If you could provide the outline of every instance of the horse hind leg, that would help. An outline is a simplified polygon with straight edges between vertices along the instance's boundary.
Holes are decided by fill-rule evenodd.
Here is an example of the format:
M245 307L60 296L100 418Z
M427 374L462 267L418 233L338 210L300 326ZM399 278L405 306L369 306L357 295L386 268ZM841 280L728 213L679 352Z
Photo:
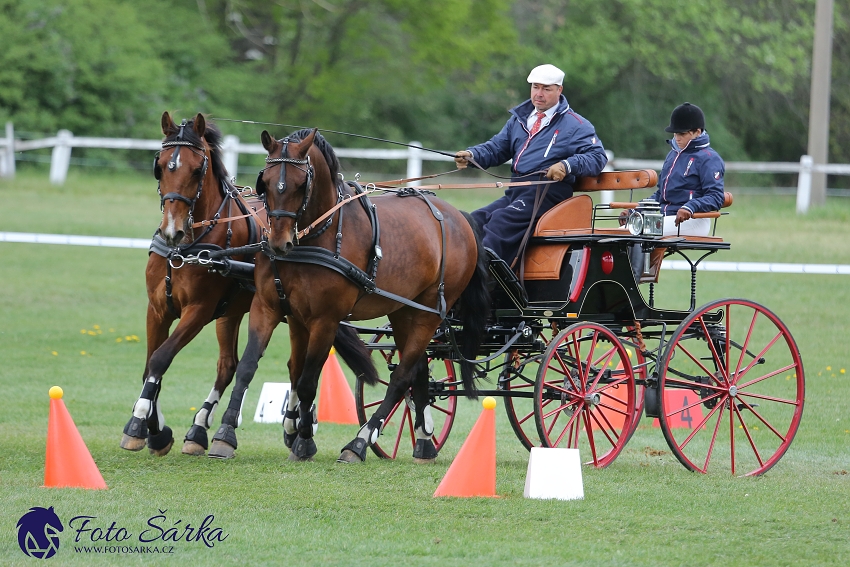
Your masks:
M195 414L192 425L185 436L183 446L181 450L182 454L197 456L203 456L208 448L209 444L207 431L212 426L216 409L221 398L221 393L214 387L200 409Z
M216 321L216 332L219 345L219 356L216 381L206 400L194 416L192 425L186 434L181 452L188 455L197 456L203 456L209 447L208 432L213 423L214 414L223 395L227 388L233 380L238 362L237 352L238 344L238 331L245 309L240 305L238 310L231 306L227 314Z
M434 424L429 401L429 370L426 356L423 356L418 365L413 387L412 403L415 417L414 422L415 442L413 454L414 464L433 464L438 454L432 438L434 430Z
M360 429L355 438L343 448L336 462L349 464L365 462L367 446L376 443L383 430L384 423L392 408L400 401L408 404L407 383L403 379L405 371L400 363L392 373L389 387L383 401L377 410ZM431 437L434 429L428 404L428 371L426 358L423 354L412 369L416 380L415 397L411 404L416 414L415 429L417 439L414 452L414 461L420 463L432 463L437 455ZM424 379L424 390L420 387Z

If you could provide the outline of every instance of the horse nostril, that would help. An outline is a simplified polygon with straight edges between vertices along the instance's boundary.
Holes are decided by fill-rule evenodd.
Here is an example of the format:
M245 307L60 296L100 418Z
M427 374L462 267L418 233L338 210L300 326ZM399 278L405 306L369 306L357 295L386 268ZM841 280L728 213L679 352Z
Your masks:
M284 253L287 254L292 250L294 246L292 242L291 241L284 244Z

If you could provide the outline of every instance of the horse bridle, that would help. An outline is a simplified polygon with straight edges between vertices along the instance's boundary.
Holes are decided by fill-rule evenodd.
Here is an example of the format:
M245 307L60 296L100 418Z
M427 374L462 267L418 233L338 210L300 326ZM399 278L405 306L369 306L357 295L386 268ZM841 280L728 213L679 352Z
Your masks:
M203 159L200 176L195 197L191 199L179 193L171 192L163 195L161 191L161 175L162 171L158 164L161 151L157 153L154 162L154 175L158 182L158 193L161 199L161 210L164 210L164 204L166 200L173 202L177 200L186 203L189 207L189 225L193 224L193 217L194 207L202 192L204 179L208 168L208 157L206 153L206 148L189 141L183 140L184 130L187 125L187 120L183 119L179 127L179 131L176 140L162 142L162 149L175 148L167 165L168 170L172 172L176 170L181 147L185 147Z
M265 162L269 165L259 172L257 183L257 192L261 195L269 217L274 218L293 218L297 223L305 211L312 193L312 184L314 176L314 169L311 164L309 155L304 159L287 158L289 138L279 140L283 145L280 158L266 157ZM267 188L262 178L265 171L274 164L280 164L280 175L276 188L278 193L282 195L286 189L286 164L291 164L306 174L306 185L302 204L296 212L279 209L270 210L266 194Z

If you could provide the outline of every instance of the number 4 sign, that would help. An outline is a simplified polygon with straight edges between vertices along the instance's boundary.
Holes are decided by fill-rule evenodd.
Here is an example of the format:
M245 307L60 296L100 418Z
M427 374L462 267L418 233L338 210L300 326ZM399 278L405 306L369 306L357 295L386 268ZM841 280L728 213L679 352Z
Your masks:
M702 408L702 404L694 405L699 399L698 395L690 390L667 390L664 394L665 410L668 412L673 411L677 408L683 408L669 417L669 425L673 428L683 428L692 429L701 422L703 417ZM660 427L659 419L653 420L653 427Z

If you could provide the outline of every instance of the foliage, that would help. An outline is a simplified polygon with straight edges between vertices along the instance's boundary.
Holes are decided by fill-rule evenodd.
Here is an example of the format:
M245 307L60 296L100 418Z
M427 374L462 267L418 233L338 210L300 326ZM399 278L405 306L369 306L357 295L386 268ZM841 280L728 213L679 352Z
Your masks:
M526 74L531 67L547 60L566 70L565 94L576 109L594 123L607 148L624 157L660 158L666 151L663 128L674 105L688 100L704 107L713 144L727 160L795 161L806 151L811 57L815 0L700 0L671 2L664 0L446 0L437 3L414 0L198 0L191 2L108 0L0 0L0 34L8 47L0 55L0 120L14 120L17 130L49 132L65 127L80 135L158 136L158 114L167 109L188 117L198 111L224 117L317 126L406 141L416 139L429 147L455 149L487 139L502 126L508 108L527 98ZM835 7L831 162L850 162L850 64L850 16L840 2ZM231 124L227 132L254 141L258 128ZM374 144L348 138L345 146ZM279 136L293 128L277 127Z

